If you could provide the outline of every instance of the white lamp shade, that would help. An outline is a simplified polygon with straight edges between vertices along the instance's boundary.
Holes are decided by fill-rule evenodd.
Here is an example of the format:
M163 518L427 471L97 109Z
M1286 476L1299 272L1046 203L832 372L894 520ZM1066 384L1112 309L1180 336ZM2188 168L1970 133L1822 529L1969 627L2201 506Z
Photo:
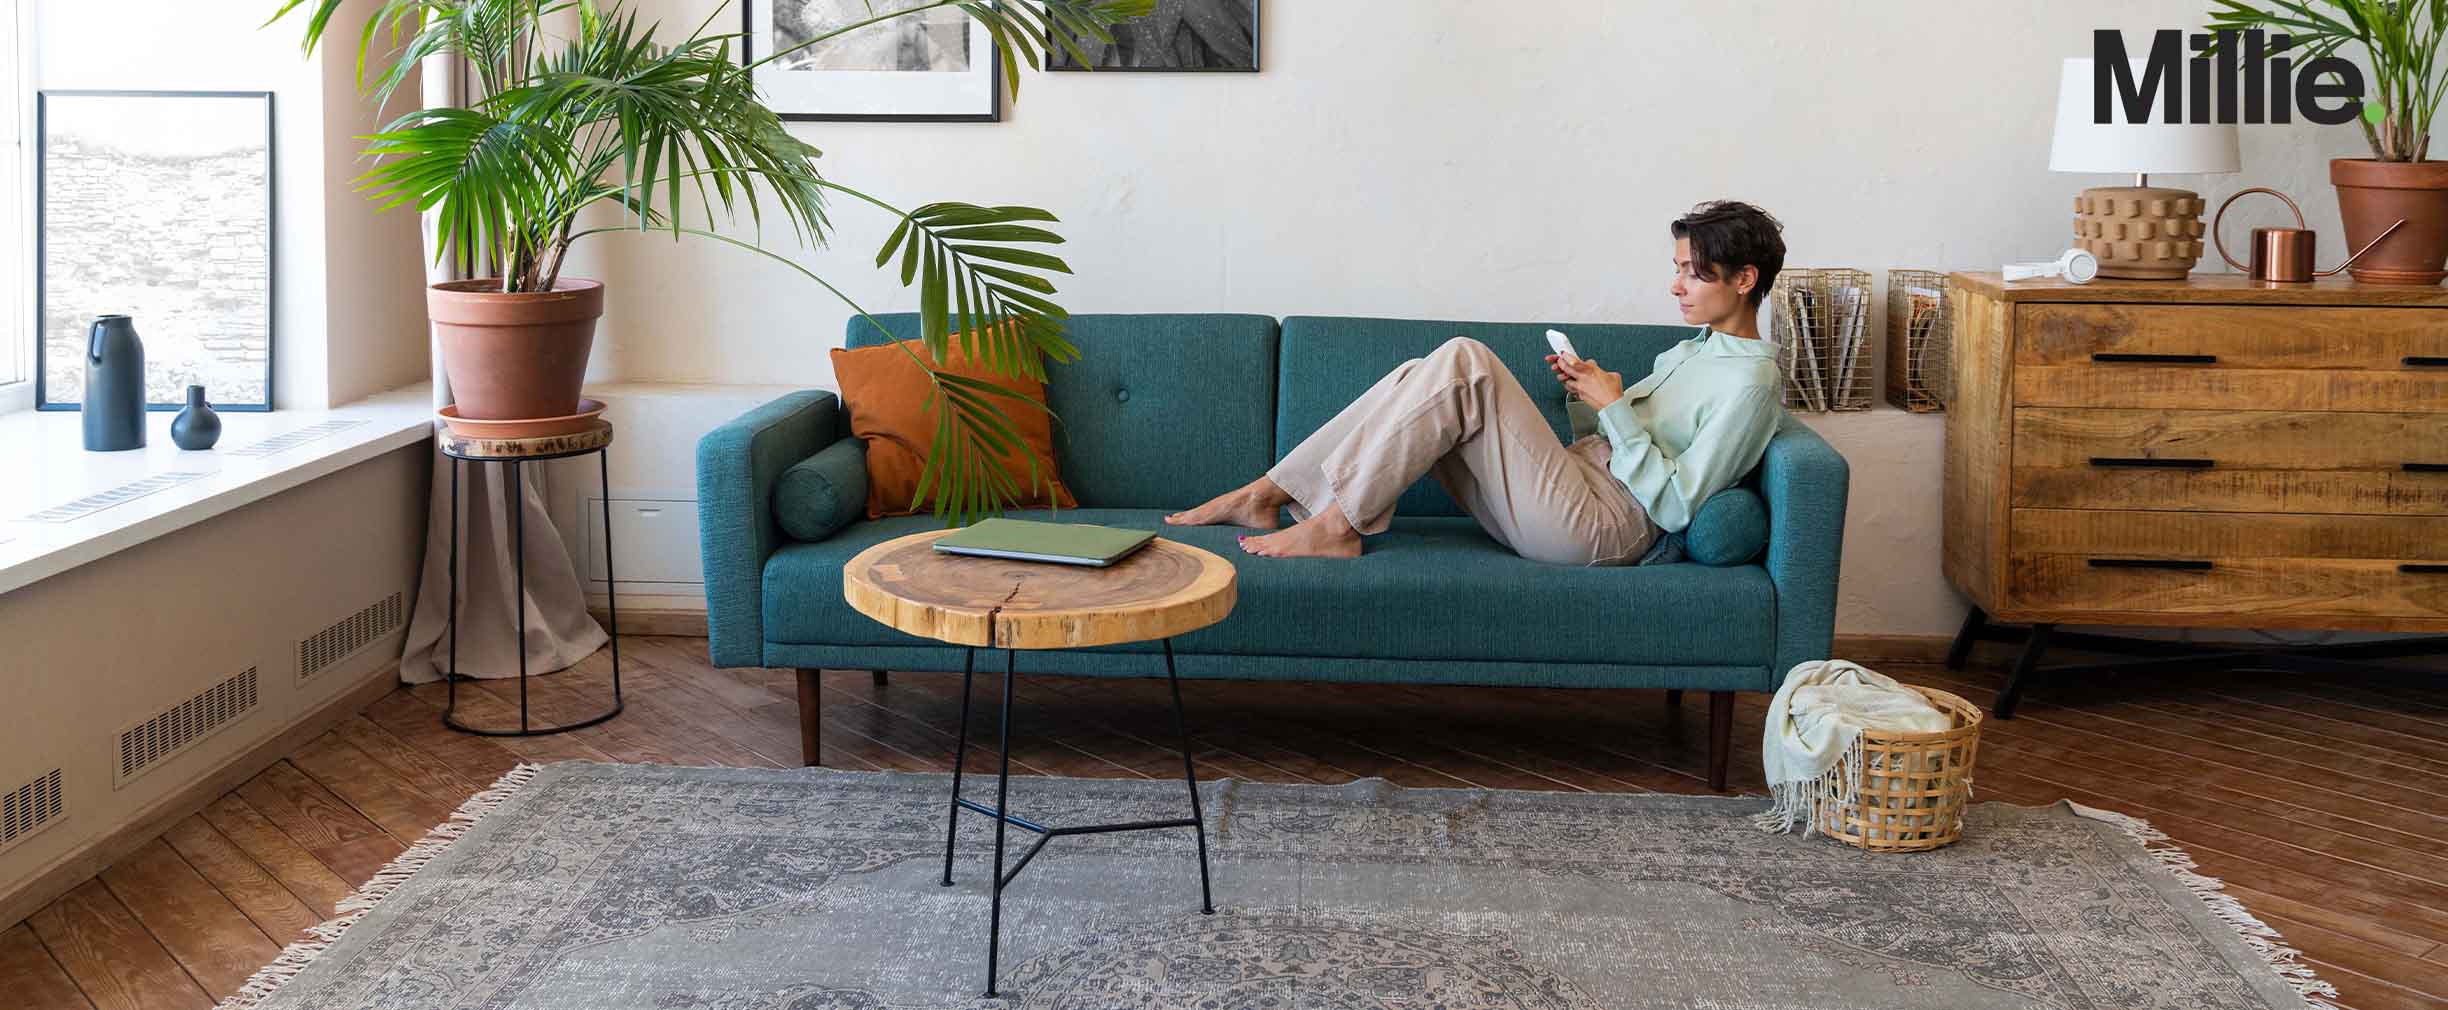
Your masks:
M2051 171L2095 173L2169 173L2208 174L2240 172L2238 137L2233 125L2166 124L2155 119L2141 123L2127 123L2122 100L2111 99L2111 124L2094 123L2094 61L2090 58L2068 58L2064 62L2050 162ZM2141 65L2136 62L2133 80L2141 81Z

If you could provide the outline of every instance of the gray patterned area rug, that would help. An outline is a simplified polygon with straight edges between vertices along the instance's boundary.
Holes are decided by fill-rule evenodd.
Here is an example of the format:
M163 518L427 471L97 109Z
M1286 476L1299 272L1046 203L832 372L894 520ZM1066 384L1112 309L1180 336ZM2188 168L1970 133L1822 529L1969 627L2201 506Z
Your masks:
M344 914L256 977L224 1010L879 1010L913 1008L1293 1010L2016 1008L2193 1010L2315 1007L2326 990L2272 934L2136 820L2074 807L1974 806L1963 842L1931 854L1872 856L1822 838L1764 835L1747 824L1761 799L1404 789L1373 779L1336 787L1205 782L1218 915L1200 915L1195 850L1187 830L1057 838L1006 893L1001 998L983 1000L991 821L964 814L955 887L940 887L949 777L937 775L565 764L517 769L342 906ZM1180 782L1014 778L1012 811L1053 825L1172 818L1187 813ZM969 796L991 801L993 779L970 778Z

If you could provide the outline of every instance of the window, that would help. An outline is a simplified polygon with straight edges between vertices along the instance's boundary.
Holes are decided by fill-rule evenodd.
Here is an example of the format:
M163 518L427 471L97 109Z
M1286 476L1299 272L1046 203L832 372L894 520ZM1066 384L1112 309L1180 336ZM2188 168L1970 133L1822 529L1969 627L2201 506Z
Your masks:
M32 375L35 327L32 322L34 284L30 145L31 119L31 0L0 0L0 414L32 406Z

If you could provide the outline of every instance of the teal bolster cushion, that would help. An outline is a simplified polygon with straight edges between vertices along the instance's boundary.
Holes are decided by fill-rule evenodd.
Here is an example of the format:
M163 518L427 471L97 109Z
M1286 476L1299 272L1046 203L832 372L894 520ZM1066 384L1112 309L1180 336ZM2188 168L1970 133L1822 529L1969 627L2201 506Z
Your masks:
M1749 487L1735 487L1716 493L1704 502L1685 531L1684 550L1689 559L1700 564L1723 567L1751 563L1765 552L1769 531L1768 511L1761 497Z
M780 527L792 539L804 542L822 541L844 526L865 516L868 488L864 441L847 437L784 470L773 487L772 510Z

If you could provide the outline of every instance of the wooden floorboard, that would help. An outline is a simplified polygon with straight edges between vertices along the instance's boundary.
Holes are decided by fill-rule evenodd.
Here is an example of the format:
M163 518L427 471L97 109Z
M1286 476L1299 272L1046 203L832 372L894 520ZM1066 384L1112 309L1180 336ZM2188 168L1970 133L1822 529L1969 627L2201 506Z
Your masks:
M1977 798L2030 805L2067 799L2148 818L2300 949L2351 1010L2448 1010L2448 693L2437 680L2382 674L2371 679L2232 671L2045 684L2028 693L2019 717L1985 729ZM626 711L606 724L548 738L489 738L453 732L438 723L450 689L438 683L399 689L0 937L0 1006L32 1010L207 1007L459 804L522 762L576 760L771 767L799 765L795 674L787 670L712 668L702 639L638 636L621 640ZM1181 685L1202 777L1335 784L1373 775L1407 785L1610 792L1705 792L1706 694L1669 708L1660 692L1189 681ZM1170 690L1161 678L1028 677L1017 684L1014 773L1172 779L1181 773ZM859 671L828 671L821 680L827 766L948 772L963 709L959 673L895 673L881 686ZM600 652L570 672L531 680L528 713L537 725L592 715L609 700L610 656ZM969 701L970 771L993 768L1001 669L980 670ZM1881 663L1882 671L1988 703L2004 679L1995 665L1950 672L1934 665ZM517 687L496 681L457 686L460 717L485 726L517 723ZM1744 694L1736 707L1734 737L1745 755L1761 733L1766 697ZM1762 790L1757 760L1736 760L1731 781L1738 792Z
M27 923L20 923L0 932L0 991L8 994L13 1006L28 1010L92 1010L93 1006Z
M157 839L106 869L99 877L135 918L215 1001L228 998L253 973L278 955L280 949L231 901L184 860L165 840Z

